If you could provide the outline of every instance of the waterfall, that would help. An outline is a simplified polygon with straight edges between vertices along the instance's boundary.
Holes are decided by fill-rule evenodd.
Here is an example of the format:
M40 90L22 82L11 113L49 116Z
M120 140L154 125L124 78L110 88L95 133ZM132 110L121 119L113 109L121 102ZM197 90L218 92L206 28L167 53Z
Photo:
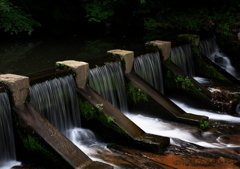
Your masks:
M192 55L191 45L189 44L185 45L184 45L172 48L171 51L171 59L174 64L175 64L184 71L184 72L193 77L194 75L195 77L195 72L193 60Z
M145 54L135 58L134 61L134 69L136 73L150 84L156 89L161 92L164 93L163 85L162 72L161 64L161 60L159 52L157 52L153 53Z
M31 86L29 90L30 99L30 103L42 114L48 119L50 123L54 126L63 134L74 144L90 157L93 160L98 161L102 161L98 157L98 151L103 150L107 150L106 145L98 141L95 136L93 132L87 129L80 128L81 124L80 114L75 82L73 76L72 75L60 78L55 78L55 79Z
M30 103L42 114L49 120L51 124L61 131L66 137L68 130L75 127L79 127L81 124L80 115L77 96L76 91L76 87L74 79L72 75L60 78L56 78L52 80L43 82L44 83L37 84L29 88L29 92L30 98Z
M237 78L237 76L234 67L232 66L230 61L226 54L222 52L217 43L215 37L212 38L200 41L200 49L201 53L205 55L207 57L212 61L218 65L223 69Z
M17 163L13 163L16 159L15 143L14 138L13 127L12 120L11 109L8 97L6 93L0 93L0 151L0 168L8 166L10 168L11 164L10 163L13 165L17 165Z
M122 68L121 66L121 62L114 62L110 63L107 63L103 66L94 68L89 70L89 85L99 94L107 100L114 106L124 112L128 110L126 95L125 85Z

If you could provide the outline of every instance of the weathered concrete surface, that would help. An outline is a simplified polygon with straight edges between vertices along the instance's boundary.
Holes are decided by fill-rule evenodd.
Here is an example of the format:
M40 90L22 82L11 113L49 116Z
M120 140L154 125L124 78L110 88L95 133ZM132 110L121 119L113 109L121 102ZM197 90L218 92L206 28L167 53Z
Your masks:
M163 61L165 61L170 57L171 47L171 43L170 41L166 41L154 40L155 41L151 41L149 42L157 45L157 47L161 50L162 58L163 56Z
M75 169L83 169L88 168L88 167L93 161L85 154L74 144L68 139L60 132L46 119L39 113L30 105L23 105L13 108L14 110L22 121L35 132L45 140L48 145L49 145L59 154ZM109 165L101 163L95 163L94 166L99 169L112 169L113 167Z
M71 69L72 71L76 73L76 75L75 80L78 88L83 88L85 87L88 76L89 66L89 64L85 62L83 62L72 60L68 60L64 61L60 61L56 63L59 64L65 65Z
M213 98L212 97L212 93L204 86L198 82L192 77L188 75L177 66L171 62L168 63L164 62L163 65L165 67L169 70L172 71L175 77L181 76L185 78L188 77L190 80L191 78L191 83L193 84L196 89L200 89L202 94L208 98L209 99Z
M13 102L14 105L17 106L24 104L26 99L28 95L29 82L29 78L25 76L23 76L12 74L3 74L1 75L0 76L0 82L5 83L3 84L7 85L10 90L12 96Z
M77 93L78 92L93 105L96 105L100 103L103 104L103 110L101 110L109 116L113 117L115 122L127 132L131 137L135 138L136 137L140 137L143 133L144 135L144 131L135 124L129 119L121 112L110 103L98 94L92 89L89 87L87 85L85 89L77 89Z
M123 50L119 49L114 49L116 50L108 50L110 51L106 52L114 55L118 55L124 58L125 62L125 73L127 73L131 72L133 66L134 56L134 52L132 51Z
M140 89L145 92L158 103L162 106L172 115L177 119L177 121L185 123L194 125L199 126L200 122L200 121L207 120L208 120L208 117L204 116L195 115L193 114L187 113L180 108L176 105L169 99L159 92L157 91L147 83L140 77L136 74L134 72L130 72L132 73L125 74L125 77L129 79L130 83L134 86Z
M151 152L158 153L162 153L170 143L170 139L167 137L163 137L145 133L145 132L129 119L121 112L106 100L89 87L86 86L85 89L77 89L78 93L82 95L85 99L93 105L102 104L103 104L103 108L102 112L109 116L113 118L114 122L125 131L126 131L129 136L135 140L135 143L141 145L141 148Z

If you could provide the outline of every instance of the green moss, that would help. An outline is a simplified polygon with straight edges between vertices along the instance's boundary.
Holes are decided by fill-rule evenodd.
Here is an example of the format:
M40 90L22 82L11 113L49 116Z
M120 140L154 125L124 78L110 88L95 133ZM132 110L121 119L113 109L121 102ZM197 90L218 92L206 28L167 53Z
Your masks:
M27 149L29 150L27 151L38 153L39 155L39 153L43 154L44 158L52 159L50 160L53 161L53 163L55 163L59 162L59 161L53 152L49 151L44 145L40 143L39 139L36 138L36 136L33 136L28 134L26 137L21 137L21 138L23 142L24 147Z
M198 38L199 36L200 35L192 34L180 34L177 36L181 38L184 37L184 38L187 37L194 38Z
M135 103L137 103L141 101L149 101L149 97L146 92L144 92L140 89L138 89L129 83L126 86L127 94L128 98L129 98Z
M152 47L156 47L158 45L155 43L147 42L146 41L145 46Z
M217 71L214 67L209 65L204 62L199 58L196 58L195 61L197 75L198 73L199 75L204 77L213 78L225 81L228 81L222 74Z
M61 69L66 71L74 76L76 76L76 73L68 66L62 63L58 62L56 62L55 65L56 69Z
M118 123L115 122L113 117L109 116L103 112L103 104L97 104L94 106L85 101L84 103L80 98L79 100L79 104L81 115L82 116L86 119L89 120L95 120L100 121L101 124L108 128L110 128L121 134L126 134L128 133L116 124Z
M204 95L201 89L196 87L195 86L192 82L190 78L187 76L185 77L181 75L176 75L169 69L165 69L166 73L165 72L166 76L164 76L164 84L166 88L171 89L179 89L187 91L192 92L198 95Z
M191 91L198 94L202 95L201 90L200 88L196 88L193 83L192 83L190 78L188 76L184 77L183 76L179 76L175 78L175 81L176 83L179 87L188 91Z
M18 117L15 113L14 115L14 126L16 133L17 146L18 146L21 151L22 152L19 153L24 152L25 156L26 156L35 163L40 163L41 165L43 160L45 165L48 167L61 169L65 168L69 168L69 164L49 145L45 142L46 141L30 128L24 125L19 125L23 122L19 122ZM38 158L32 158L33 156Z
M207 120L203 120L199 122L199 127L202 131L203 130L207 129L209 125L209 121Z

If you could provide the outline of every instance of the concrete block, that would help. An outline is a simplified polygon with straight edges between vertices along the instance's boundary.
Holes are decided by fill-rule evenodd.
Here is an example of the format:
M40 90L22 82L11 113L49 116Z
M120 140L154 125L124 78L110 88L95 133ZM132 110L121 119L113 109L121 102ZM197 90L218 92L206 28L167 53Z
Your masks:
M156 40L154 41L150 41L150 43L156 44L159 49L160 49L162 57L163 57L163 61L165 61L170 57L171 47L171 42L169 41L164 41Z
M19 106L25 103L26 100L29 92L29 78L25 76L23 76L12 74L4 74L0 75L0 82L1 82L8 86L9 89L11 93L13 101L13 103L15 106Z
M56 63L59 64L65 65L71 69L72 71L76 73L76 77L75 78L76 84L78 88L84 88L86 84L88 76L89 68L89 64L85 62L78 61L72 60L68 60L64 61L60 61Z
M133 65L134 57L134 52L132 51L117 49L113 49L115 50L110 50L106 53L110 53L114 55L118 55L124 58L125 62L125 73L130 73L132 69Z

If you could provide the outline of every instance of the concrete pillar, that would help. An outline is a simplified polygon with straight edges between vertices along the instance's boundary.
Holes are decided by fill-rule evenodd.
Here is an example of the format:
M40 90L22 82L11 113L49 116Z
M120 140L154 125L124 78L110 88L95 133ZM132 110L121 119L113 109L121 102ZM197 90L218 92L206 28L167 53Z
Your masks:
M165 61L170 57L171 47L171 43L170 41L166 41L154 40L156 41L151 41L148 43L156 44L159 49L160 49L162 57L163 57L163 61Z
M84 88L86 84L88 76L89 68L89 64L85 62L83 62L72 60L68 60L64 61L60 61L55 64L57 64L69 67L72 71L76 73L76 75L75 80L78 88Z
M12 74L3 74L1 75L0 76L0 82L1 82L8 86L9 89L11 93L13 101L14 106L19 106L25 103L26 100L29 92L28 87L29 89L29 78L25 76L23 76Z
M119 49L113 49L115 50L110 50L106 53L109 53L117 56L118 54L121 57L123 57L125 62L125 73L130 73L132 69L133 65L134 57L134 52L132 51L123 50Z

